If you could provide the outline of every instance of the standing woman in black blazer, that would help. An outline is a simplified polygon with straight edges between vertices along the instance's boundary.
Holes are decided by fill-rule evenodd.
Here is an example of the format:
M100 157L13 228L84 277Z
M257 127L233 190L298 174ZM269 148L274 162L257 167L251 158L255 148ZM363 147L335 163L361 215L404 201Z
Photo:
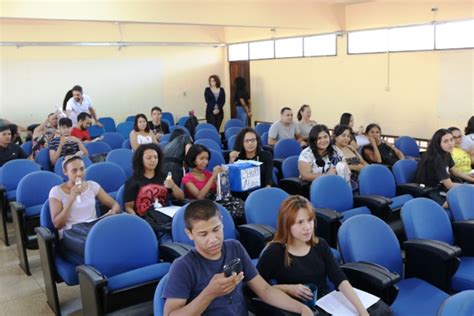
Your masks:
M216 75L211 75L208 80L209 84L209 87L206 87L204 94L206 103L206 118L207 122L215 126L219 132L223 119L223 107L225 103L225 92L221 85L220 78Z

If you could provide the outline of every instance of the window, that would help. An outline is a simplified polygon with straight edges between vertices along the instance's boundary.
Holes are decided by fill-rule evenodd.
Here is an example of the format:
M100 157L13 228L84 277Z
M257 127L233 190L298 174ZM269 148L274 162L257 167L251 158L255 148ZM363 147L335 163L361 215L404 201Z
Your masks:
M248 43L244 43L240 44L233 44L228 46L228 59L229 61L233 61L248 60L249 56L249 48Z
M436 25L436 49L443 49L466 48L474 48L474 20L469 20L465 21L461 21L445 23L440 24Z
M315 56L335 56L337 53L336 34L329 34L325 35L320 35L308 37L304 37L304 57Z
M302 37L297 37L295 38L291 38L275 40L275 57L278 58L299 57L303 57L303 41Z
M273 40L269 40L267 41L252 42L249 44L250 52L250 58L251 60L258 59L269 59L274 58L274 42Z
M419 26L400 27L389 29L388 35L389 47L389 51L393 52L400 51L432 50L434 49L434 25L421 25Z
M348 35L348 53L351 54L372 53L376 53L385 52L388 50L388 29L378 29L376 30L371 30L350 32Z

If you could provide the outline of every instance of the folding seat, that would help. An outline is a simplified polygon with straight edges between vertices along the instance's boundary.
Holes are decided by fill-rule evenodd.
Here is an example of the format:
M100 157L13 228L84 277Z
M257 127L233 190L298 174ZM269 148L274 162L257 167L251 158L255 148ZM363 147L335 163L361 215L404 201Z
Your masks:
M189 116L182 116L184 117L180 117L176 125L178 125L184 127L186 123L189 118Z
M224 132L225 136L225 139L228 140L233 136L236 135L238 135L242 129L241 127L231 127L227 129L226 128Z
M64 159L64 156L61 156L56 162L54 168L54 173L60 176L65 181L67 181L68 177L64 174L63 170L62 163ZM93 164L91 160L88 157L84 156L83 155L82 159L86 168Z
M256 132L261 136L266 132L268 132L271 126L271 124L267 123L258 123L255 127Z
M447 299L441 306L437 312L437 316L470 316L474 315L474 290L468 290L456 294Z
M448 204L452 214L455 221L459 221L474 220L474 186L467 184L462 184L450 189L448 192L447 197Z
M278 172L278 179L281 179L283 177L282 172L282 164L284 159L293 156L297 156L301 153L302 149L300 145L296 140L292 139L282 139L277 142L274 146L273 150L274 164L275 168L277 168Z
M92 139L102 136L105 132L105 128L97 125L92 125L86 129L88 130L88 131L91 138Z
M194 140L205 139L209 139L216 142L219 146L223 146L220 144L222 144L220 136L215 130L216 129L199 129L195 134Z
M53 170L52 169L52 165L50 159L49 152L49 148L44 148L40 150L35 159L36 162L40 165L42 170L49 171Z
M154 297L154 316L163 316L165 302L166 300L162 298L163 293L167 282L168 282L169 275L167 273L160 281L156 289Z
M90 142L86 144L85 145L86 148L88 152L90 159L94 161L97 161L97 159L101 160L101 158L105 157L112 149L110 145L109 145L105 142L99 141L95 141L97 142ZM99 156L103 156L104 157L99 157Z
M226 130L232 127L238 127L243 128L245 127L242 121L234 118L235 119L230 119L224 123L224 130Z
M344 263L341 267L354 287L367 291L379 297L391 306L393 315L435 315L440 305L448 298L448 294L424 280L408 274L404 275L403 262L400 245L394 233L388 225L380 219L372 215L356 215L343 222L338 233L338 243ZM404 270L410 271L410 265L413 261L408 257L414 255L414 251L407 251L406 255L407 263ZM434 255L439 249L433 249Z
M115 120L111 117L103 117L98 119L101 124L103 125L105 132L116 132L116 125Z
M130 141L127 137L127 140L126 138L122 144L122 148L126 149L130 149L131 151L131 148L132 150Z
M40 215L43 204L48 200L49 192L54 186L62 184L63 180L60 176L48 171L37 171L28 174L23 177L18 184L16 192L16 201L10 203L15 230L17 248L20 266L27 275L31 275L27 253L27 249L38 249L38 245L34 228L38 227L40 223Z
M17 160L12 160L6 163L2 166L2 172L0 180L0 217L2 233L2 238L5 245L9 247L9 241L7 229L7 216L9 208L9 203L15 201L16 197L16 191L18 184L22 178L28 174L36 171L40 171L40 166L31 160L23 159L15 159Z
M167 120L170 127L175 125L175 123L173 115L171 112L163 112L162 115L162 119Z
M218 134L219 132L214 125L213 125L209 123L201 123L197 125L195 131L196 132L202 129L211 129L217 132Z
M125 122L130 122L134 123L135 117L135 115L129 115L131 116L127 116Z
M418 163L416 160L408 159L404 159L396 162L392 167L392 172L394 176L396 184L396 189L397 195L410 194L414 197L428 197L429 193L436 188L428 187L415 183L415 177Z
M214 167L218 165L222 165L226 163L225 162L223 155L219 152L209 148L211 155L208 165L206 169L211 172L212 172Z
M406 136L399 136L395 141L395 147L396 147L408 158L419 159L420 157L420 151L419 147L416 142L412 137Z
M211 149L220 153L222 153L222 149L215 141L210 139L205 138L203 139L199 139L194 142L194 144L199 144L204 146L210 150L212 150Z
M109 153L106 158L106 162L114 163L115 164L121 167L121 168L124 172L126 176L126 178L129 178L133 173L132 163L133 155L133 151L129 149L121 148L117 149L115 149L109 152Z
M311 182L303 180L299 177L299 173L298 164L299 155L296 155L285 158L281 166L282 178L278 182L280 188L291 195L301 195L309 199L309 194Z
M126 179L125 173L122 168L115 164L110 162L102 162L100 163L93 164L86 168L86 174L85 179L94 181L98 183L105 192L109 194L112 198L116 199L116 194L120 187L125 183Z
M122 147L122 145L125 139L121 134L114 132L107 132L102 135L102 141L106 143L113 149L123 148Z
M420 256L410 265L414 270L406 270L406 274L414 274L422 276L425 279L431 278L433 284L446 291L452 290L458 292L465 290L474 290L474 221L462 221L453 223L453 228L448 216L439 204L431 200L424 198L417 198L406 203L402 208L401 215L407 238L406 244L410 244L412 240L427 246L432 247L446 248L456 255L453 257L447 257L440 259L433 257L429 251ZM420 245L416 251L422 251Z
M132 121L127 121L125 122L119 123L116 128L116 132L120 134L125 138L123 139L128 139L130 135L130 133L133 129L134 122Z
M24 143L21 146L21 147L25 152L26 154L31 155L32 151L32 141L28 141Z
M84 264L76 268L78 274L80 286L83 311L83 315L102 315L127 308L127 314L135 310L143 312L142 308L151 305L156 287L161 278L169 271L170 263L164 262L160 264L158 242L150 225L144 220L137 216L126 214L120 214L103 218L92 227L86 239L84 251Z

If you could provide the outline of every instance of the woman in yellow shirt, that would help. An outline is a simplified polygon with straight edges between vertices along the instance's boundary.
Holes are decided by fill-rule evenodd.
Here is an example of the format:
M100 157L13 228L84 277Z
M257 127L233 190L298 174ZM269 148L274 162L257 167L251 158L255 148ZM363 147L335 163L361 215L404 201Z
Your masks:
M461 148L462 137L462 133L460 129L456 127L451 127L448 129L452 134L455 142L455 146L451 154L455 164L456 169L462 172L462 173L469 174L474 178L474 171L472 168L473 161L471 161L471 157L469 153Z

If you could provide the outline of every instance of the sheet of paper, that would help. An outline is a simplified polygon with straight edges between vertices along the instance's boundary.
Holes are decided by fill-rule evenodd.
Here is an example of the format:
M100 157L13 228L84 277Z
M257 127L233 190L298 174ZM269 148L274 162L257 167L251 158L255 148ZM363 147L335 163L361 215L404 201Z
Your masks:
M180 208L180 206L175 206L174 205L170 206L157 208L155 208L155 211L158 211L172 218L173 218L175 214Z
M264 163L263 162L252 160L238 160L233 163L235 164L247 164L245 163L251 164L257 166L259 166Z
M345 297L342 293L337 291L334 291L317 300L316 305L323 309L327 312L333 315L342 315L346 316L353 315L358 315L358 314L355 308ZM379 298L371 294L358 289L354 289L359 298L366 309L376 303L379 299Z

